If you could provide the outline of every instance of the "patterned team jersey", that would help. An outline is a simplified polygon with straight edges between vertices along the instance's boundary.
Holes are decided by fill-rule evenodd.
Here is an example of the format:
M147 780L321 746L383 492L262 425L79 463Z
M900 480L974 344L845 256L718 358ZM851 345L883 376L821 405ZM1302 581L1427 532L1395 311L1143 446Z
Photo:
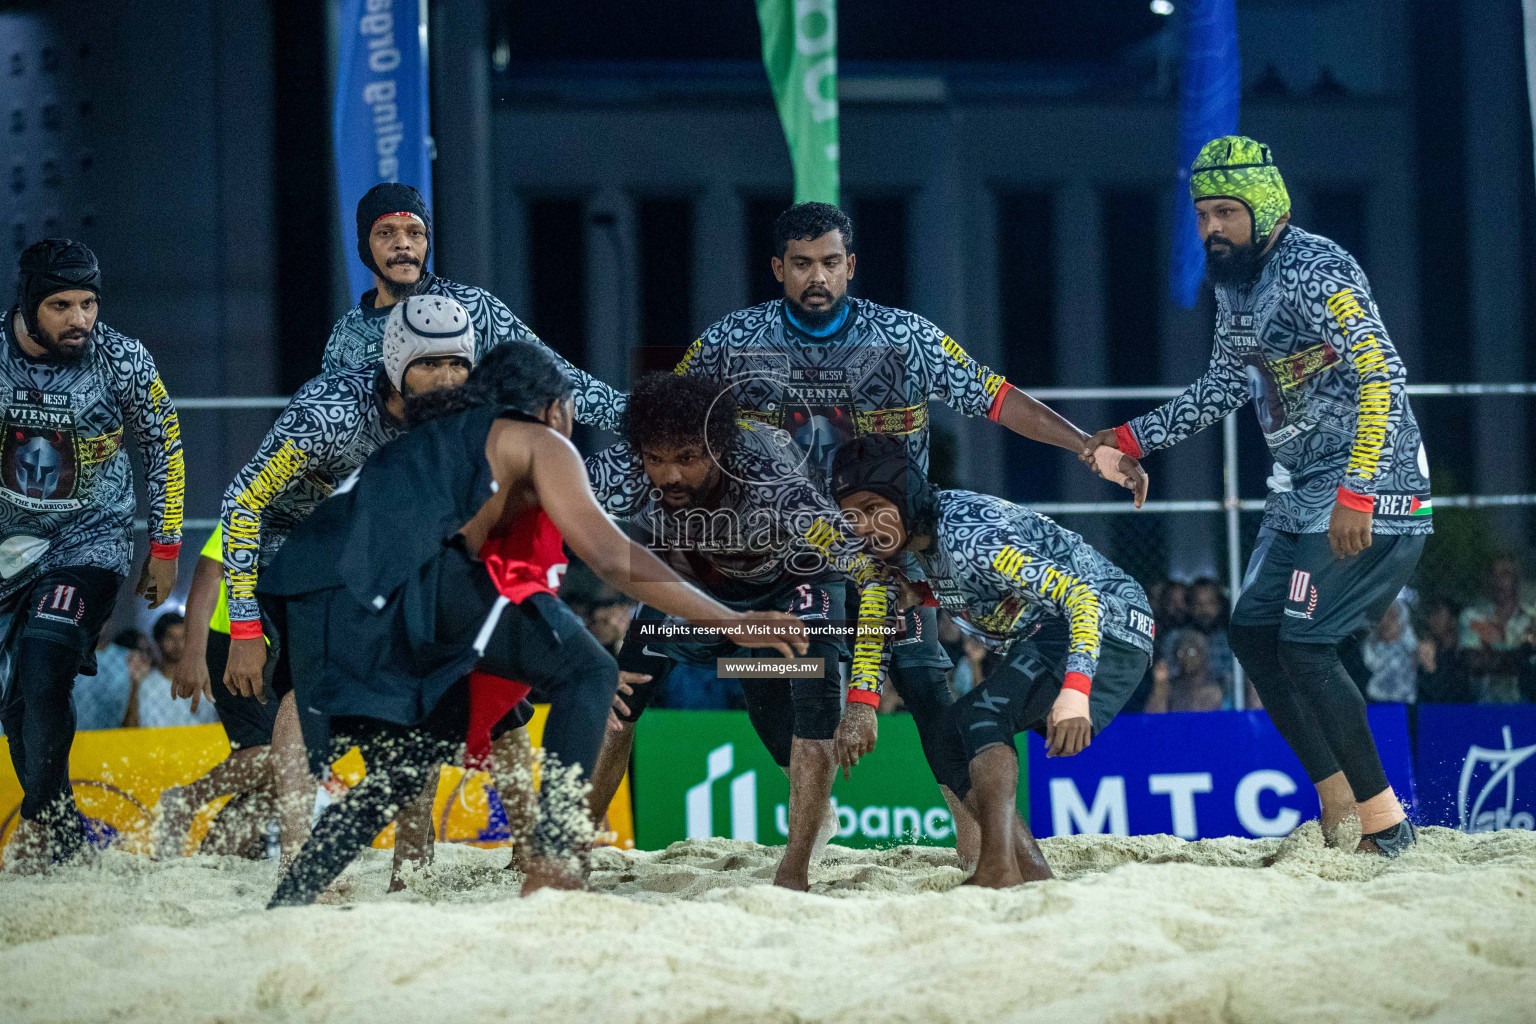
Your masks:
M939 400L967 416L995 417L1009 386L1004 378L972 359L953 339L920 315L852 298L845 326L823 339L810 336L791 324L782 299L733 313L710 327L691 345L675 372L700 375L729 387L744 415L787 431L803 454L803 473L824 492L834 449L851 438L875 432L907 437L911 454L926 473L929 448L928 401Z
M497 345L512 340L542 345L542 341L496 297L483 289L450 281L428 273L420 293L446 296L455 299L465 307L476 330L476 361ZM322 372L370 366L382 359L382 339L390 307L374 308L375 291L371 290L363 294L361 302L346 313L335 325L322 355ZM574 400L576 421L615 430L619 428L618 411L622 411L624 396L560 357L575 387Z
M145 459L150 537L156 544L180 543L186 476L178 418L151 356L141 343L97 322L79 359L66 364L29 359L13 334L14 308L0 322L0 409L4 432L0 447L0 566L11 574L0 580L0 600L11 595L41 574L63 566L93 566L128 575L133 548L132 525L136 503L129 455L123 443L126 428Z
M382 371L376 366L365 369L343 369L313 378L297 392L249 462L226 489L221 510L224 573L231 621L250 622L260 618L255 593L259 567L268 565L291 531L375 450L399 434L402 425L386 411L381 391Z
M1224 417L1251 398L1273 458L1291 472L1293 489L1270 492L1263 525L1290 533L1325 533L1340 488L1360 496L1363 507L1374 507L1373 532L1384 535L1432 533L1428 461L1406 392L1406 372L1382 322L1365 277L1353 258L1331 240L1288 226L1251 285L1216 287L1217 319L1214 350L1208 372L1177 397L1126 425L1142 453L1169 447Z
M1073 532L1034 511L996 497L963 490L939 491L937 524L930 548L915 553L939 604L965 628L993 648L1003 648L1030 634L1047 615L1066 619L1071 633L1065 670L1094 676L1103 634L1153 654L1154 625L1148 600L1140 585Z
M625 442L588 457L586 464L597 500L612 515L629 518L631 533L679 573L723 600L735 601L835 572L849 578L861 589L851 686L878 693L885 645L879 634L891 597L881 571L856 540L844 533L842 513L803 475L799 450L784 430L742 421L739 441L721 460L722 478L719 499L711 509L670 510L654 492L638 454Z

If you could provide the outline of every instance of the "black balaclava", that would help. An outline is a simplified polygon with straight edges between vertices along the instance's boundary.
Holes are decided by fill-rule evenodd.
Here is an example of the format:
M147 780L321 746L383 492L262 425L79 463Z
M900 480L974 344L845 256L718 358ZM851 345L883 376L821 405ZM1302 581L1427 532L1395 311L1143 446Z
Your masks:
M937 515L937 494L923 473L911 459L904 438L885 434L869 434L857 438L838 448L833 457L831 476L831 489L834 500L840 502L849 495L864 491L874 493L893 503L899 511L908 536L932 535Z
M52 238L41 241L27 248L20 256L17 301L28 333L34 337L39 335L37 312L43 300L58 292L77 289L89 290L99 298L101 279L97 258L85 244L65 239Z
M431 215L422 196L414 187L396 182L385 182L372 187L359 201L356 212L357 240L358 251L364 266L382 279L383 274L374 262L369 242L372 226L382 217L393 214L408 213L420 219L427 233L428 243L422 269L424 275L430 262L432 243L432 224Z

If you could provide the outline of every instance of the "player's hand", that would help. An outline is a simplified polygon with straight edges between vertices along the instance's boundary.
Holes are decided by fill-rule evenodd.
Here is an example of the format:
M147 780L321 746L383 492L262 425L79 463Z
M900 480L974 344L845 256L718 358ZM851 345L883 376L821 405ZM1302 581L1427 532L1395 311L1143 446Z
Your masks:
M651 681L652 675L621 670L618 675L618 684L609 715L608 726L610 731L620 731L623 726L617 714L630 715L629 705L621 698L633 695L633 686Z
M842 767L844 778L849 780L851 767L857 765L862 757L870 753L876 745L878 729L878 715L874 706L859 701L849 701L834 735L834 750L837 764Z
M1112 427L1098 432L1084 439L1078 454L1080 461L1090 469L1094 468L1096 450L1101 447L1107 447L1118 451L1118 437L1116 432Z
M754 648L771 647L787 658L804 656L809 649L804 625L801 620L787 613L772 611L743 612L723 625L721 632L741 646Z
M172 682L173 697L181 699L191 699L191 713L196 714L203 699L213 702L210 676L208 671L205 652L201 653L191 650L190 645L173 673Z
M1328 536L1331 550L1335 557L1344 558L1356 556L1372 544L1372 513L1355 510L1337 502L1331 512Z
M1149 485L1148 476L1138 460L1121 452L1112 445L1100 445L1092 450L1088 458L1083 460L1100 478L1119 485L1133 492L1133 505L1140 509L1146 498Z
M177 558L162 559L151 555L146 558L134 592L145 597L150 609L157 608L168 599L174 589L177 578Z
M1056 699L1048 716L1046 738L1046 757L1059 757L1072 756L1082 751L1091 743L1092 733L1088 696L1079 690L1064 688Z
M233 694L243 696L253 696L265 704L263 672L267 657L267 645L264 637L231 639L230 652L223 681L227 689Z

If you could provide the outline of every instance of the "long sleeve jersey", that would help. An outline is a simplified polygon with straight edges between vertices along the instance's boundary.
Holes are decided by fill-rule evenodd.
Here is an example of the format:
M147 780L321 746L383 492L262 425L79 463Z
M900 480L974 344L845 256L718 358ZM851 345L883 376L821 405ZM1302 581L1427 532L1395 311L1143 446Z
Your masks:
M1003 649L1030 633L1048 615L1066 619L1070 636L1065 672L1079 675L1077 688L1088 690L1095 674L1102 638L1105 634L1152 655L1154 631L1151 607L1140 585L1072 531L1031 510L996 497L963 490L945 490L938 493L938 516L929 548L915 553L940 606L951 613L967 630L993 648Z
M495 296L483 289L427 274L419 293L441 295L455 299L466 308L476 332L476 362L496 346L512 340L545 346L543 342ZM333 328L322 355L322 372L327 373L340 369L371 366L382 358L382 338L391 307L374 308L374 290L364 294L360 303L343 315ZM616 430L626 397L559 357L573 384L576 421Z
M224 574L233 637L259 636L259 612L255 594L259 568L268 565L292 530L375 450L399 434L402 425L384 408L378 367L345 369L317 376L300 388L266 436L254 457L242 468L224 494L221 512Z
M586 464L597 500L611 515L629 518L632 533L678 572L722 600L739 601L835 572L859 586L860 602L849 693L878 698L885 645L880 633L891 598L879 567L843 529L842 513L803 476L798 449L783 430L743 421L739 439L723 460L720 493L710 508L670 509L655 496L639 455L625 442L588 457Z
M153 360L141 343L97 322L78 358L67 361L34 360L24 353L13 332L15 309L0 322L0 416L4 417L0 459L0 600L10 596L41 574L63 566L93 566L128 575L133 549L132 526L136 504L130 459L123 441L127 429L144 457L150 539L159 553L174 554L181 540L185 476L179 421Z
M1207 372L1177 397L1119 428L1120 447L1134 456L1172 446L1229 414L1250 397L1274 460L1291 472L1293 489L1268 494L1264 526L1290 533L1326 533L1334 502L1375 514L1372 531L1383 535L1432 533L1428 461L1406 392L1406 372L1382 322L1365 277L1353 258L1333 241L1288 226L1250 285L1216 287L1217 319L1213 355Z
M848 318L839 330L821 339L805 333L788 320L784 300L776 300L728 315L703 332L676 367L676 372L700 375L730 389L744 416L784 429L805 455L804 474L824 492L834 448L858 435L881 433L907 437L910 453L925 473L928 465L929 439L928 402L937 400L968 416L997 416L1009 386L1002 376L975 361L960 345L923 316L861 300L851 300ZM611 419L617 420L628 400L620 394Z

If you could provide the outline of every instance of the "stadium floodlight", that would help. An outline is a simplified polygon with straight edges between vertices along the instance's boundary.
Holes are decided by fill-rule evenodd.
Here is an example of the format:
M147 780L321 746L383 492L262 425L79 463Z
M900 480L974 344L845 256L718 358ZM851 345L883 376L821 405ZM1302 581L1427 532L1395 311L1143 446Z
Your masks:
M1150 5L1150 10L1155 14L1165 16L1171 15L1174 11L1174 4L1169 0L1151 0Z

